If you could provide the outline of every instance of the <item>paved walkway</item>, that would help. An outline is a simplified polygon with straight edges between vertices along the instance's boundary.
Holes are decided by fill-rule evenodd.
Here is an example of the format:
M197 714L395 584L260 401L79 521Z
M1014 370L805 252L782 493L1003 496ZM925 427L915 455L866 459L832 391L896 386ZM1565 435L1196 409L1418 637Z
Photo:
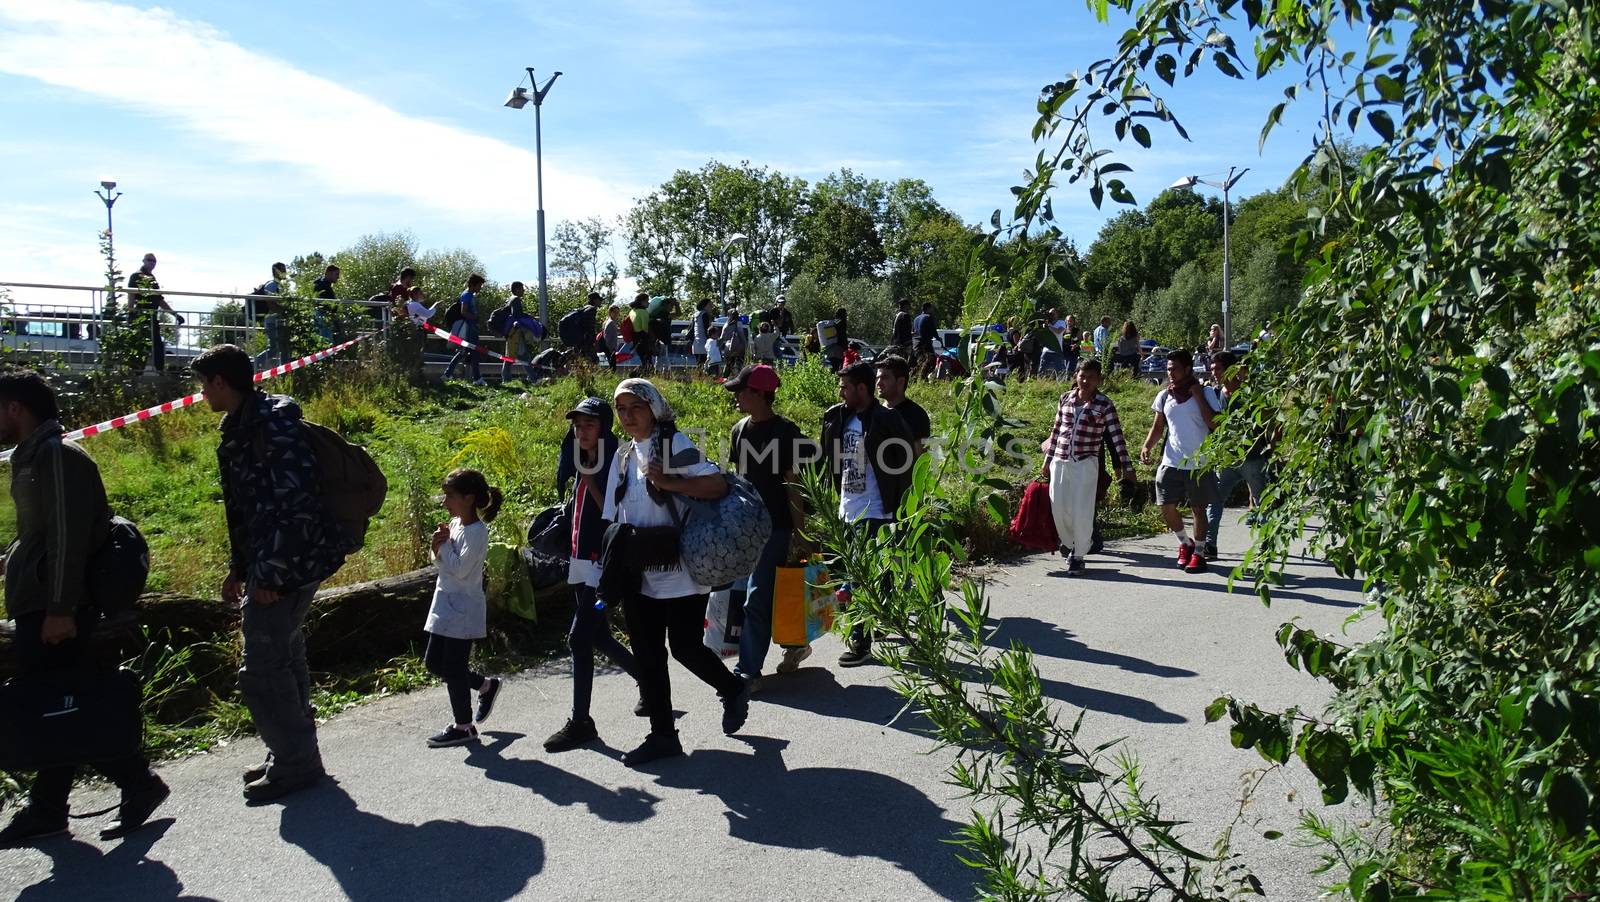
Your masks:
M118 844L97 841L98 821L75 822L76 835L33 850L0 851L0 897L27 900L247 900L629 899L961 899L973 896L971 877L945 842L968 808L945 783L946 755L934 755L889 687L885 668L839 669L839 642L828 637L800 673L764 681L742 736L722 737L714 694L674 664L679 725L689 756L633 772L617 758L643 736L630 681L616 673L597 678L594 712L608 746L549 756L539 744L567 715L570 683L558 666L510 680L480 748L429 750L422 740L448 717L441 688L360 706L331 720L320 731L327 765L337 779L276 805L245 808L237 773L263 756L254 739L161 768L175 794L146 829ZM1171 569L1168 538L1123 543L1093 563L1087 579L1066 579L1059 557L1035 556L992 573L991 595L1001 644L1016 639L1034 648L1047 691L1071 718L1081 707L1094 737L1127 736L1171 816L1196 822L1183 834L1202 847L1235 815L1241 775L1261 765L1257 755L1229 748L1226 724L1204 724L1203 706L1228 690L1268 705L1316 704L1323 689L1286 666L1271 634L1292 616L1323 632L1334 632L1359 603L1359 587L1313 561L1294 564L1289 586L1269 611L1248 594L1227 594L1223 572L1193 577ZM1235 839L1274 899L1313 900L1315 855L1260 835L1269 828L1291 833L1301 807L1318 797L1301 770L1263 782ZM113 801L104 789L80 789L75 801L81 811ZM1242 547L1242 529L1227 527L1223 549Z

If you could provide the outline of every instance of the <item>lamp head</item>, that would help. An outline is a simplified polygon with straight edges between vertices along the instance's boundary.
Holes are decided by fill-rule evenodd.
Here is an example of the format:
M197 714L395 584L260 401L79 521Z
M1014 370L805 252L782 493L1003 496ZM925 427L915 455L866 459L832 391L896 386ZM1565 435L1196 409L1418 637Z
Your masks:
M514 88L504 104L505 107L518 110L524 108L530 99L529 92L527 88L519 86Z
M109 191L115 188L117 184L114 180L101 180L100 183L101 187L108 191Z
M1192 175L1183 177L1172 183L1168 188L1175 189L1188 188L1192 187L1199 181L1198 177Z

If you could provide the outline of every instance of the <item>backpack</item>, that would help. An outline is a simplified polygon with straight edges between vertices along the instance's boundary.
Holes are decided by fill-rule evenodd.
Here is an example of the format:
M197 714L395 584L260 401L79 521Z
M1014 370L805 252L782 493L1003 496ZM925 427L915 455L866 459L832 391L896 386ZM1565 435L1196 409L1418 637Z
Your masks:
M572 525L569 505L557 505L541 511L528 526L526 544L521 553L529 578L536 590L567 581L569 563Z
M387 479L366 449L347 441L336 432L322 425L301 420L308 442L315 456L319 473L319 496L325 510L336 523L343 542L340 550L346 555L353 554L363 546L369 522L381 509L387 493Z
M488 318L488 324L493 331L503 334L506 333L512 306L508 303L492 312Z
M562 345L568 347L581 347L587 344L586 337L594 331L591 321L587 315L590 307L582 306L562 316L558 323L558 336Z
M340 542L339 551L346 556L363 548L369 521L379 512L386 497L387 479L369 453L363 448L347 441L335 431L316 423L301 419L302 428L316 463L318 474L318 497L326 513L335 521ZM265 445L258 431L254 445L258 459L265 462Z
M445 327L449 331L456 323L462 319L462 306L459 299L451 303L452 304L446 309L445 316Z
M112 515L107 540L89 558L87 585L89 597L103 619L110 626L120 626L133 622L137 603L146 586L150 568L148 544L135 524L123 517Z

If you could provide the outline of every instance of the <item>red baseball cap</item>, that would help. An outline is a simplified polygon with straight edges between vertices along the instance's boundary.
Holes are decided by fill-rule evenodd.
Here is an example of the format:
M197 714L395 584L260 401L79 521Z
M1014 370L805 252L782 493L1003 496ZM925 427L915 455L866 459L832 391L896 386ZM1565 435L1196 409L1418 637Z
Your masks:
M781 380L773 367L765 364L746 366L736 377L725 382L724 387L731 391L736 392L743 390L746 386L761 391L776 391L781 385Z

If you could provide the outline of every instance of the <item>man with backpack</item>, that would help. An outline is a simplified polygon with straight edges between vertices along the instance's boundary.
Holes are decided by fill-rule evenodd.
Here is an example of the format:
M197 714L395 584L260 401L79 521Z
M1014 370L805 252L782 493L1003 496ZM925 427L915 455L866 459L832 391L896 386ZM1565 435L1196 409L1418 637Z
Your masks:
M564 315L558 322L558 336L563 346L572 349L576 357L592 364L594 359L598 311L604 299L598 292L590 292L583 305Z
M280 365L288 359L288 331L284 322L280 302L276 298L283 293L284 282L288 280L286 264L279 262L272 265L272 278L253 289L252 296L246 299L250 309L248 318L260 324L267 342L266 348L254 358L254 364L258 369L268 365Z
M456 303L447 312L447 321L452 334L473 345L478 344L480 339L478 294L487 280L481 275L475 273L468 277L466 286ZM485 385L481 374L477 351L471 348L460 348L446 365L443 379L450 379L458 365L464 363L474 385Z
M269 750L265 763L245 772L244 796L251 803L267 802L314 784L324 776L311 700L303 624L318 586L341 566L351 542L323 504L323 474L334 461L321 459L313 443L314 428L303 422L299 406L290 397L268 395L254 387L251 361L240 348L222 344L201 354L191 365L210 410L224 414L217 454L231 550L228 575L220 589L224 602L241 606L244 661L240 669L240 690L257 730Z
M110 512L97 465L76 444L63 441L55 393L37 373L23 371L0 374L0 443L16 446L11 462L11 493L15 504L17 537L4 558L6 608L15 620L19 675L80 670L101 614L88 590L92 559L109 540ZM69 765L39 770L31 788L28 803L0 833L0 848L17 846L67 832L70 791L77 768ZM149 768L145 759L137 753L94 765L122 792L117 819L100 834L103 839L115 839L140 828L171 791Z

